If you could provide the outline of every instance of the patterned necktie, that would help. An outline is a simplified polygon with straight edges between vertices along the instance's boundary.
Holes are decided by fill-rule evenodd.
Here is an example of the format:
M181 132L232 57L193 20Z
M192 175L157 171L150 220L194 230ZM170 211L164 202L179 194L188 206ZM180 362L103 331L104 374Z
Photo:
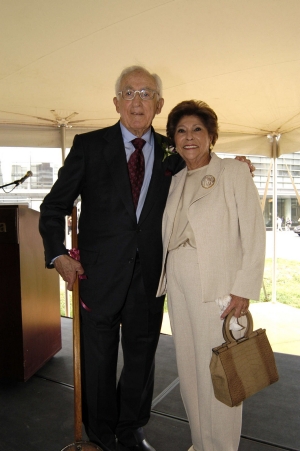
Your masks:
M131 186L133 201L135 209L137 208L139 198L141 189L143 183L145 170L144 156L142 150L144 145L146 141L141 138L136 138L130 142L133 143L135 150L131 155L128 163L129 179L130 177Z

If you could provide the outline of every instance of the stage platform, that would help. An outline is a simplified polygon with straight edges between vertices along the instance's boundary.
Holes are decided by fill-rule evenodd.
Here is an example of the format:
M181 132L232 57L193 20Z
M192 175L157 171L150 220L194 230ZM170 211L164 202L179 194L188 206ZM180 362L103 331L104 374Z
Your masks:
M0 420L0 451L58 451L74 441L73 424L73 374L72 351L72 319L62 318L63 349L26 383L4 381L0 381L0 397L1 401ZM242 434L239 451L300 451L300 415L299 411L300 401L300 359L298 355L275 352L280 377L280 381L244 402ZM181 398L172 335L161 334L156 360L156 377L151 420L145 429L147 437L157 451L187 451L191 444L189 427ZM122 364L122 356L120 356L118 372Z

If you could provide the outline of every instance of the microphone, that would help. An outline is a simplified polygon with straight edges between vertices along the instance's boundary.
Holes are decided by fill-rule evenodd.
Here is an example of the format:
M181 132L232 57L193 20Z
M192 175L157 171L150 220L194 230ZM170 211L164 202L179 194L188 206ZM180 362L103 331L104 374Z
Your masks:
M25 180L33 175L34 174L30 171L26 171L28 172L20 179L14 182L17 186L20 184L22 184Z

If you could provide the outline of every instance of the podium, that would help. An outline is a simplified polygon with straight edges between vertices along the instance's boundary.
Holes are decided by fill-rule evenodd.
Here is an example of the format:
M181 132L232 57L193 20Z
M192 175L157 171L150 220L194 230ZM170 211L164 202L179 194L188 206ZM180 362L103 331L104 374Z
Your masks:
M26 381L52 357L61 349L61 330L59 276L55 270L45 269L43 244L38 229L39 213L23 205L0 205L0 378Z

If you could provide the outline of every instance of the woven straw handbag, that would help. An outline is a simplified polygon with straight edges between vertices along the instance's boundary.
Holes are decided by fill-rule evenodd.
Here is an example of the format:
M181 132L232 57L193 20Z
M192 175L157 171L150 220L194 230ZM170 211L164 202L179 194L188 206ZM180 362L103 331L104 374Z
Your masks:
M279 378L276 366L274 355L267 337L265 329L259 329L253 332L253 319L249 311L246 315L247 321L247 326L243 337L239 339L235 339L229 328L230 320L234 312L233 310L225 319L223 325L223 334L225 342L221 345L212 349L212 356L210 364L210 369L215 397L220 401L230 407L236 406L244 400L254 394L277 381Z

